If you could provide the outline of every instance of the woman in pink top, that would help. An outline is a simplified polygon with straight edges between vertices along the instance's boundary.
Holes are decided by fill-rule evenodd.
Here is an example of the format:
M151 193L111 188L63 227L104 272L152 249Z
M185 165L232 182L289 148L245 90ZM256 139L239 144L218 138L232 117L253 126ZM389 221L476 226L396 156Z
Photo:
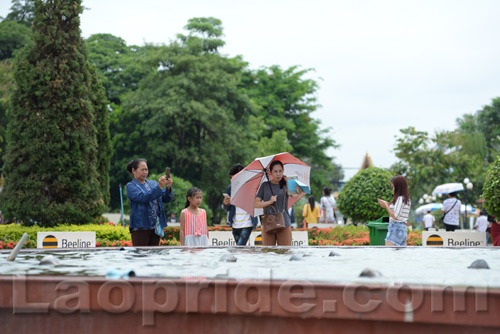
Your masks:
M208 231L206 215L206 211L200 208L202 200L202 193L200 189L196 187L193 187L187 191L187 199L185 209L181 211L180 222L180 241L182 246L209 246L208 237Z

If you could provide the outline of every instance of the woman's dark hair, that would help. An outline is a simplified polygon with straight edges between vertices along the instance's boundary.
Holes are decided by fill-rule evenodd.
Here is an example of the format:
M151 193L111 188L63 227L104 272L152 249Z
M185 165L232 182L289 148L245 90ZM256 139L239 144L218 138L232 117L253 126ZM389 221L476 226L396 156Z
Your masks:
M310 205L311 209L311 211L313 211L315 207L315 199L313 195L312 195L308 197L308 201Z
M137 169L140 163L143 162L147 164L147 162L145 159L141 158L136 158L132 160L127 164L127 171L132 174L132 169Z
M487 216L487 213L485 209L484 208L480 210L480 215Z
M190 205L190 203L188 199L190 197L194 197L196 193L201 193L201 191L200 189L196 187L193 187L189 189L186 196L186 201L185 208L188 208Z
M453 193L449 193L449 196L456 198L457 196L457 192L451 192Z
M323 190L324 193L326 197L329 197L331 194L332 189L328 187L324 187Z
M232 166L229 171L229 175L233 176L237 174L242 170L244 169L244 166L241 164L237 164L233 166Z
M274 160L276 161L272 161L270 165L269 169L271 172L275 165L280 165L283 169L284 171L284 166L282 162L278 160ZM287 181L285 176L279 181L280 189L281 189L285 186Z
M394 195L393 199L392 204L395 204L396 201L399 196L403 196L403 203L408 204L410 204L410 200L408 187L406 179L402 176L400 175L396 175L391 179L391 183L394 187Z

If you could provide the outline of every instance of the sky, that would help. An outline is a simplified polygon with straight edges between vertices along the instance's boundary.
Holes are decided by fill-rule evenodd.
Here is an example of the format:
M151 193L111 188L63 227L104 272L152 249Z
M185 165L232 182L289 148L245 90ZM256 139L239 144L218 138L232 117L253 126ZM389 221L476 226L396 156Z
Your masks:
M84 12L81 18L82 36L86 38L95 33L109 33L124 39L128 45L141 45L145 43L166 44L175 39L191 17L215 17L223 22L225 44L220 53L232 57L240 54L253 70L266 66L278 65L285 69L297 65L301 69L314 69L307 77L318 81L320 87L316 95L320 107L312 116L320 120L323 128L330 128L329 136L341 147L327 151L344 169L347 179L357 172L366 153L369 153L375 166L387 168L397 160L393 151L400 130L411 126L431 134L437 131L456 129L456 118L477 111L500 95L500 19L500 0L307 0L261 0L245 1L223 0L185 0L181 1L161 0L83 0ZM0 0L0 16L6 16L10 7L10 0Z

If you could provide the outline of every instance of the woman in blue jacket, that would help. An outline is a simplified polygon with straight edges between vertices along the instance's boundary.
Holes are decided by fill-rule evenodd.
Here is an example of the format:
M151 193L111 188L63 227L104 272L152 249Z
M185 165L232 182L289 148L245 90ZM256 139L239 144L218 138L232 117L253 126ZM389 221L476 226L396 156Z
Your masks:
M155 228L158 221L162 229L167 226L167 222L162 202L167 203L172 200L172 179L165 176L160 177L158 182L146 179L148 175L148 170L147 163L145 159L136 158L127 164L127 171L133 175L133 180L126 185L127 196L130 202L131 207L130 220L130 230L133 246L158 246L160 241L160 236L155 233ZM166 184L166 189L163 188Z

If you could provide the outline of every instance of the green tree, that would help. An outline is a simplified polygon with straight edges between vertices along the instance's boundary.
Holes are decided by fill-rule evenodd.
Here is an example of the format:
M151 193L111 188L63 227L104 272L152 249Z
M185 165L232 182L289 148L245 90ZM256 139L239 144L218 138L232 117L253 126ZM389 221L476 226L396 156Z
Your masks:
M465 139L469 142L469 149L475 148L475 152L482 155L488 164L495 160L500 151L500 97L492 99L492 104L485 106L480 110L472 114L466 114L456 120L459 127L458 131L462 134L470 138Z
M394 174L400 174L406 177L409 186L410 196L413 200L417 200L424 194L430 194L438 184L461 182L464 178L468 177L477 189L481 188L484 181L485 167L481 154L474 150L471 143L475 141L480 141L480 135L476 138L465 136L456 131L448 131L438 132L431 138L427 132L416 130L413 126L399 131L404 135L398 139L394 150L399 161L390 167ZM469 198L471 202L478 198L477 191L472 191ZM469 153L467 147L471 147Z
M393 191L390 182L394 174L387 170L375 167L370 167L359 172L347 181L345 185L339 193L337 201L337 206L340 212L346 217L350 218L355 222L363 222L372 221L384 216L388 215L386 210L379 205L377 198L392 202L393 196Z
M30 28L22 24L15 21L4 20L0 22L0 60L8 59L14 57L17 50L19 50L29 43L30 39Z
M312 167L311 178L312 189L319 195L323 186L338 183L343 177L343 173L340 167L334 163L334 159L326 154L327 149L339 147L329 135L330 128L322 130L320 121L311 115L320 107L317 102L315 93L319 87L316 81L303 78L310 73L312 69L300 70L296 65L285 70L276 65L268 68L262 68L255 71L249 70L245 71L242 81L242 85L251 99L258 107L257 115L264 121L265 127L259 137L272 138L275 131L286 131L286 140L291 146L290 152Z
M105 88L107 98L112 104L113 110L119 106L124 95L138 88L140 80L155 69L142 60L153 50L157 48L153 45L146 45L142 47L134 46L127 46L125 42L122 38L109 34L93 34L86 41L86 45L88 52L88 61L97 68L98 72L99 78Z
M101 161L105 160L100 154L98 145L106 146L105 135L97 122L106 122L105 104L101 88L91 67L86 60L84 42L80 35L80 24L79 15L82 11L81 1L48 0L37 2L32 34L34 42L23 49L16 60L15 78L16 86L12 94L9 112L8 141L5 162L6 183L2 196L2 211L7 219L27 223L36 221L45 226L63 223L87 223L104 212L106 208L105 200L100 183Z
M12 0L12 5L9 13L6 18L6 20L13 21L20 23L26 26L26 27L30 28L33 23L34 19L35 7L35 0Z
M13 68L12 64L10 60L4 60L0 62L0 171L3 167L4 161L3 157L5 150L5 143L7 123L7 110L9 103L11 90L12 90L13 73Z
M484 134L487 145L488 151L488 155L487 157L489 162L493 162L496 158L500 151L500 97L496 97L498 98L493 99L491 105L487 105L480 111L478 116L480 125L480 131Z
M482 197L484 200L484 206L489 214L493 215L496 217L500 217L500 156L498 156L496 160L490 166L487 173L486 180L483 187L483 192Z
M122 110L117 110L116 119L116 133L113 137L115 152L112 161L112 173L123 177L115 182L124 184L129 177L124 170L125 163L136 156L146 156L151 172L161 172L165 166L171 166L173 172L181 178L190 180L194 185L204 189L207 202L214 212L219 208L222 200L221 189L225 189L228 179L227 172L229 168L242 154L239 148L247 145L245 132L243 126L254 109L247 97L238 86L242 70L247 65L238 58L228 58L221 56L214 47L224 43L214 41L221 33L216 20L191 19L187 27L189 36L179 35L179 40L152 52L147 59L151 67L156 69L140 81L138 90L129 93L125 98ZM220 212L213 217L215 221L220 221Z

